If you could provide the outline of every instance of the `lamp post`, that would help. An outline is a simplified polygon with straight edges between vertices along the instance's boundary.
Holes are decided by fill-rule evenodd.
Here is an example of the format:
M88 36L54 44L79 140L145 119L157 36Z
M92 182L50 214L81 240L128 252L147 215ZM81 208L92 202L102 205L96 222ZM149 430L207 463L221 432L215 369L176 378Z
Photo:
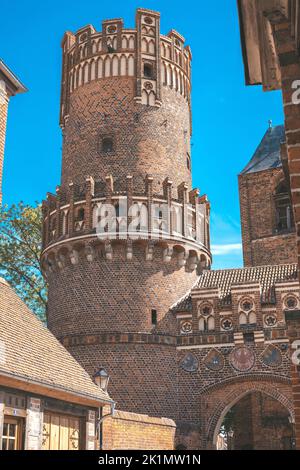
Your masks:
M111 401L111 411L110 413L103 416L103 411L101 406L99 409L98 414L97 427L99 439L99 450L102 450L103 446L103 428L102 424L105 419L109 417L113 417L114 416L115 408L115 402ZM100 368L93 376L95 384L104 392L107 393L109 378L110 378L106 370L102 367L100 367Z
M296 448L295 430L295 418L290 415L288 418L289 424L290 424L292 428L292 432L291 445L292 450L295 450Z
M102 389L106 394L107 392L109 380L109 376L106 370L102 367L94 374L94 380L97 386Z

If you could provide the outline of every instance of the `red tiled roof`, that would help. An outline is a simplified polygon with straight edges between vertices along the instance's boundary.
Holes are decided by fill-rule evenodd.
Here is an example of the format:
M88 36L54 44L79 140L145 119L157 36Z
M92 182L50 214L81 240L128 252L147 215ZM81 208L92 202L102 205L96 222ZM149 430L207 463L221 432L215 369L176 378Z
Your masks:
M274 300L274 294L275 284L279 282L298 280L298 273L297 264L287 264L283 265L274 265L251 267L237 269L215 270L204 270L200 276L197 283L192 290L171 307L171 311L175 312L186 311L191 311L192 307L191 292L195 289L214 288L219 289L220 296L219 297L220 301L228 303L230 300L232 286L244 284L259 283L261 287L261 299L262 303L272 303Z

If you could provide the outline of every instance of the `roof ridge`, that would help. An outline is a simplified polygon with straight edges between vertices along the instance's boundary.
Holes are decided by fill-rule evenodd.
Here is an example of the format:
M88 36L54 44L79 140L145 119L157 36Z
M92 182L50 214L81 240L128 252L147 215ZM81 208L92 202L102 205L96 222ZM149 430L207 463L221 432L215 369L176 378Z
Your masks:
M17 377L23 381L29 378L29 382L37 384L47 389L47 396L54 396L59 390L63 390L68 394L95 399L100 403L104 401L111 401L110 397L98 388L88 373L76 360L64 346L30 309L6 280L0 277L0 336L5 345L8 352L0 368L1 375L8 374L12 377ZM22 351L24 355L22 364L13 358ZM41 363L36 362L37 356L42 357Z
M247 266L239 268L231 268L206 270L201 273L200 277L204 275L206 273L213 273L222 272L220 273L229 272L235 272L249 270L255 270L259 269L268 268L272 269L282 267L296 267L297 269L298 264L296 263L286 263L282 264L270 265L250 266Z
M6 286L10 286L10 285L4 278L0 277L0 283L6 285Z
M197 287L200 277L202 273L201 273L196 281L190 289L181 297L173 304L169 307L169 310L171 310L175 308L178 305L184 300L190 296L191 294L192 288L193 290L196 286Z

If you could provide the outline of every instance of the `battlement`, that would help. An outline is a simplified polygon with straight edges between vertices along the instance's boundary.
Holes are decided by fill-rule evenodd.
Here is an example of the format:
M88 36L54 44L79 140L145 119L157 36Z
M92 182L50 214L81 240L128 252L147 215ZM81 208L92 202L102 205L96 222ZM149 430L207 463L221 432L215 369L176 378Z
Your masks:
M136 13L136 25L134 29L124 29L123 19L112 19L103 21L101 32L97 31L91 24L79 29L75 34L66 32L62 42L63 56L63 75L61 95L61 113L60 122L63 128L69 111L69 97L77 89L93 81L113 77L132 77L135 81L135 99L137 103L157 107L161 106L162 95L160 87L167 87L182 95L190 103L191 75L191 52L189 46L185 46L185 39L176 31L172 29L167 35L160 35L160 14L150 10L138 9Z
M48 194L47 200L43 202L44 223L43 228L43 258L46 259L54 247L57 252L68 245L68 251L71 255L71 263L74 255L73 245L80 241L88 242L87 257L91 255L90 237L96 239L97 243L103 247L106 259L112 259L112 244L122 242L126 248L126 259L132 259L132 247L135 242L143 242L146 248L145 255L147 260L153 259L154 245L164 247L163 258L167 263L176 252L178 256L178 263L182 266L189 264L189 268L195 269L200 263L202 267L209 267L211 262L209 242L209 218L210 206L206 196L199 197L199 190L188 191L187 183L182 183L177 189L177 198L174 197L171 180L167 177L163 183L163 194L153 194L153 177L149 175L145 178L145 191L141 194L134 192L134 182L132 176L127 175L127 190L120 192L115 190L113 177L108 175L104 184L96 184L92 177L88 177L84 188L70 184L68 193L62 193L59 186L56 195Z

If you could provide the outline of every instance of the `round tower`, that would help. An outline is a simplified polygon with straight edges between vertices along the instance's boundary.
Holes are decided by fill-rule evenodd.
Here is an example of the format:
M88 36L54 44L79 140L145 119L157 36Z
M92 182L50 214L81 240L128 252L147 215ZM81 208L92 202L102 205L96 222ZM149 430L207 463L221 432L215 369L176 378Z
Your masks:
M89 25L74 34L67 32L63 40L63 66L60 121L63 132L63 156L61 184L55 195L49 194L43 204L44 221L42 267L49 284L48 326L91 375L101 366L107 367L111 376L110 392L122 409L176 418L176 325L169 308L192 287L200 269L209 267L211 260L209 245L209 204L205 196L199 197L199 191L191 188L191 159L190 144L191 126L190 87L191 53L180 34L173 30L167 36L161 35L159 13L138 8L135 29L124 29L122 19L104 20L101 33Z

